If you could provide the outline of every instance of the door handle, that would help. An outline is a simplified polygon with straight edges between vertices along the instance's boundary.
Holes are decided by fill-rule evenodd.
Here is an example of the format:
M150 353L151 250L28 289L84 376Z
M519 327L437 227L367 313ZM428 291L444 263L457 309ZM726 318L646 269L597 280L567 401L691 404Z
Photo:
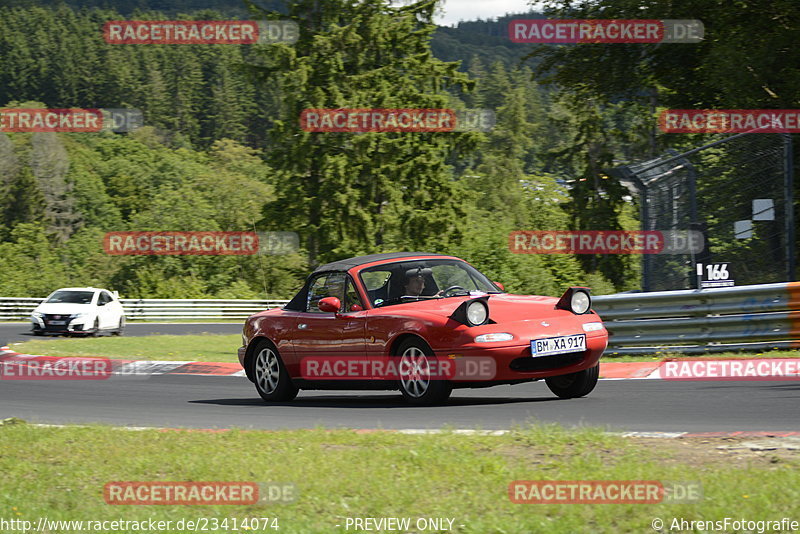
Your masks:
M308 325L304 323L300 323L299 325L298 323L298 329L306 329Z

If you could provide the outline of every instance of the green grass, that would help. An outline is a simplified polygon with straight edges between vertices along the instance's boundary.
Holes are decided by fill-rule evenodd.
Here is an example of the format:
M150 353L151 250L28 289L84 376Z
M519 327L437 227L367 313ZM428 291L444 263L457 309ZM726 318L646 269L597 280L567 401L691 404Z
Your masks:
M170 360L238 363L237 350L241 343L241 335L202 334L204 335L158 335L139 337L63 338L36 339L18 344L14 344L11 348L17 352L29 354L61 357L82 356L145 360ZM708 358L800 358L800 351L777 350L760 352L732 352L702 355L686 355L661 351L649 356L615 356L606 352L601 362L655 362L660 360L679 357Z
M52 338L36 339L13 345L9 347L16 352L37 355L63 357L73 356L144 360L164 360L238 363L237 350L241 345L241 335L202 334L204 335L156 335L136 337L125 337L71 338Z
M700 466L692 455L666 462L664 450L592 429L569 431L555 425L523 427L501 437L446 433L437 435L406 435L390 433L357 434L344 430L261 431L212 433L190 432L128 431L106 427L37 428L26 424L0 425L0 517L36 521L39 516L55 520L153 519L279 517L280 533L342 533L345 517L455 517L455 532L477 534L543 532L550 534L648 532L653 518L719 519L729 516L757 519L791 517L800 501L800 463L796 457L768 462L718 462ZM103 499L103 485L111 481L153 481L241 481L295 483L300 496L294 503L244 506L110 506ZM515 480L677 480L702 482L704 501L689 504L512 504L507 495L508 484Z

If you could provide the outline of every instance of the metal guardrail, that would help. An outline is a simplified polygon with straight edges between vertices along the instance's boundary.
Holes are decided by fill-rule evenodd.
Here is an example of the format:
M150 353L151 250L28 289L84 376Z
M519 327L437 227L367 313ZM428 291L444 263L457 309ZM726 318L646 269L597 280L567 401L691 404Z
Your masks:
M800 348L800 282L779 283L699 290L683 290L598 296L593 299L593 308L600 315L611 335L607 353L632 354L651 353L658 349L684 353L715 352L731 350L764 350L774 348Z
M593 297L593 307L604 321L611 335L607 353L632 354L652 353L659 349L687 353L750 349L763 350L774 348L800 348L800 281L726 288L619 294ZM121 299L127 318L132 320L199 319L244 319L257 312L281 306L289 301L283 300L167 299ZM38 298L0 298L0 320L28 319L31 311L44 299Z
M23 319L28 321L31 312L36 306L44 300L43 298L15 298L0 298L0 321L15 320Z
M127 320L204 319L245 319L256 312L282 306L289 301L286 300L237 300L215 299L121 299ZM0 321L7 320L27 320L34 308L44 300L43 298L0 298Z

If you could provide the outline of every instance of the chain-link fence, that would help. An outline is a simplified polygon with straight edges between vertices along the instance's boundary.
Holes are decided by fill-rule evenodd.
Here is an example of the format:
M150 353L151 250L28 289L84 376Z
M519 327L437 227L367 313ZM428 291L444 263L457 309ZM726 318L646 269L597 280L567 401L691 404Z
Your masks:
M698 284L697 264L728 263L736 285L757 284L795 280L794 224L792 198L792 140L789 134L741 133L679 154L673 151L652 160L616 168L610 171L639 196L642 230L695 230L703 233L707 245L701 253L694 255L643 255L643 291L653 291L697 288Z

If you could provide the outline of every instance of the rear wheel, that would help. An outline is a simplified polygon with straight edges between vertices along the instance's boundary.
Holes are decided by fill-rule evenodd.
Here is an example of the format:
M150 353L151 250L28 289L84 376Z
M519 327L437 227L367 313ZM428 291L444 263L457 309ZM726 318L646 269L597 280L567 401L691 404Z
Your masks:
M452 386L447 380L435 380L432 376L431 368L438 369L435 363L436 359L430 348L423 341L416 339L409 339L401 344L397 351L398 361L399 387L402 395L408 403L416 405L430 405L442 403L449 397L452 391Z
M596 386L599 376L599 363L593 367L575 373L547 378L545 380L546 384L553 393L561 398L575 398L584 396L591 392Z
M297 395L299 390L292 381L275 347L267 341L262 341L255 348L254 355L251 359L251 373L257 391L265 402L288 401L294 399Z

